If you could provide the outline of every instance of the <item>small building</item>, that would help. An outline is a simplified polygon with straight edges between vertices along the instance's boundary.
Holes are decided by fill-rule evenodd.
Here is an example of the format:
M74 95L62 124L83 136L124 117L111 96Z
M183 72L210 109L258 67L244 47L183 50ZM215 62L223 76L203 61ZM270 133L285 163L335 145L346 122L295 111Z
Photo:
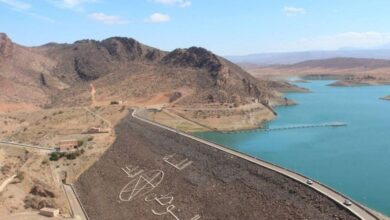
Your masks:
M60 152L69 151L73 151L77 149L78 148L78 144L79 144L78 140L74 139L70 140L63 140L59 142L58 147L56 147L56 150Z
M57 217L59 214L59 209L51 208L43 207L45 208L40 209L39 214L43 216L50 217Z

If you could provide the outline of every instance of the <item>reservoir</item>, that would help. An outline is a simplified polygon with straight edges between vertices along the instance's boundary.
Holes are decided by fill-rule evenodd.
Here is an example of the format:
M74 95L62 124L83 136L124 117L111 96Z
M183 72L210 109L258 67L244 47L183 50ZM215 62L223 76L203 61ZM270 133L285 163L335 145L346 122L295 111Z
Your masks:
M195 135L241 152L270 162L300 173L325 184L361 203L371 208L390 216L390 101L381 100L380 97L390 95L390 86L331 87L327 85L334 81L318 80L305 83L296 83L300 86L310 89L311 93L286 93L285 96L296 101L298 105L280 107L276 108L279 117L267 124L268 128L335 122L347 123L347 126L333 127L332 126L295 129L263 131L259 130L255 131L238 133L202 132Z

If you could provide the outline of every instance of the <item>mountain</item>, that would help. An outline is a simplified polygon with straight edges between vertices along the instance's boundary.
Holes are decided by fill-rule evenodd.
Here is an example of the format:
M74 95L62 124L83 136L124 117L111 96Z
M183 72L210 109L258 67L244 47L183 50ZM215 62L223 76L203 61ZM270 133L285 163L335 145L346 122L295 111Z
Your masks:
M329 59L319 60L314 60L306 61L290 65L286 65L281 67L284 68L313 68L334 69L345 69L354 68L367 69L371 69L390 68L390 60L373 59L351 58L333 58Z
M96 88L96 99L100 102L109 102L113 100L123 100L135 105L153 100L170 99L175 95L182 98L178 100L177 104L186 105L214 103L248 103L257 98L261 100L272 98L278 99L278 95L269 86L268 81L256 79L238 66L223 58L218 56L203 48L193 47L186 49L177 49L171 52L162 51L142 44L134 39L121 37L113 37L101 41L91 40L82 40L69 44L50 43L37 47L25 47L14 43L4 34L0 34L0 83L4 89L0 96L0 103L6 104L15 103L26 104L36 107L44 107L78 105L87 105L91 103L90 84Z
M390 60L376 59L350 58L330 58L332 59L316 60L311 60L289 65L274 65L254 68L249 71L254 75L258 77L264 77L264 75L274 75L295 76L303 76L308 79L313 78L318 78L339 79L339 81L331 85L338 86L368 85L379 84L390 84Z
M227 56L225 57L235 63L237 63L244 67L253 68L253 66L257 67L261 66L276 65L285 65L297 63L310 60L320 60L334 58L355 58L378 59L390 59L390 49L386 47L381 48L373 49L344 49L332 51L306 51L302 52L268 53L263 53L247 55L239 56Z
M60 89L66 86L58 79L51 75L50 71L56 64L49 58L37 53L31 48L27 48L14 43L4 34L0 34L0 86L1 90L0 97L0 103L11 105L15 103L27 103L30 107L45 103L49 101L49 92L43 84L42 78L54 88Z

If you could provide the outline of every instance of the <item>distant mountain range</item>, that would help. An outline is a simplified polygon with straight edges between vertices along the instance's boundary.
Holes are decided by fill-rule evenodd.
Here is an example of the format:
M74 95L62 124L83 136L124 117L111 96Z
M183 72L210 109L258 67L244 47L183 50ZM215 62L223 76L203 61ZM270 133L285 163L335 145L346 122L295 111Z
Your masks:
M378 59L353 58L329 58L331 59L315 60L310 60L297 63L289 65L280 65L280 68L312 68L333 69L344 69L359 68L368 70L386 68L390 68L390 60Z
M338 79L339 81L331 85L338 86L371 85L386 84L390 84L390 60L378 59L352 58L331 58L329 59L304 61L299 63L282 65L256 66L246 66L245 68L253 75L258 77L271 76L300 76L306 79Z
M224 56L229 60L240 65L248 67L262 66L275 65L281 65L292 64L310 60L317 60L335 58L354 58L377 59L390 59L390 48L382 47L378 49L347 49L332 51L315 51L297 52L275 53L263 53L247 55L239 56Z

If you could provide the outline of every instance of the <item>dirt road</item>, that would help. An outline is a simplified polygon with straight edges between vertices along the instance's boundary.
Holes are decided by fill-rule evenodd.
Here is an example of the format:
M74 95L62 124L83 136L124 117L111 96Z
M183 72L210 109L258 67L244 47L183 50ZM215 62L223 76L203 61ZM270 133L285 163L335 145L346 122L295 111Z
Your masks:
M0 186L0 193L2 192L9 183L11 183L16 176L16 175L17 174L13 175L5 180L4 180Z

